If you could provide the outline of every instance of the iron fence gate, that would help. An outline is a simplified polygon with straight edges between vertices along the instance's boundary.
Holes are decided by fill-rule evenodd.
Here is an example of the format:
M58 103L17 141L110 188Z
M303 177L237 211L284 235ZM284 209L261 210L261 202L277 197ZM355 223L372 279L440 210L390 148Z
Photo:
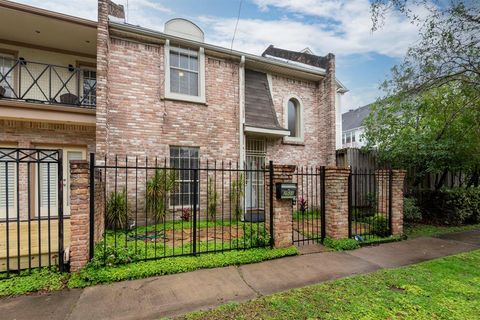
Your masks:
M165 159L142 157L107 157L95 159L94 153L90 157L90 198L91 240L91 259L101 264L112 265L135 261L157 259L169 257L271 246L273 242L272 233L272 192L267 192L267 183L273 180L267 178L274 173L264 167L243 167L236 163L220 161L199 161L196 151L185 148ZM246 198L256 194L253 199ZM256 181L255 185L247 181Z
M349 207L349 238L354 237L361 241L390 236L392 233L392 169L352 169L349 178L349 193L348 197Z
M61 272L64 270L64 202L63 155L61 150L0 148L0 272L8 276L12 272L39 267L58 265ZM69 223L66 230L69 231Z
M318 242L322 242L325 237L325 167L301 167L296 169L293 177L294 181L297 185L297 196L292 207L292 239L295 244L302 244Z

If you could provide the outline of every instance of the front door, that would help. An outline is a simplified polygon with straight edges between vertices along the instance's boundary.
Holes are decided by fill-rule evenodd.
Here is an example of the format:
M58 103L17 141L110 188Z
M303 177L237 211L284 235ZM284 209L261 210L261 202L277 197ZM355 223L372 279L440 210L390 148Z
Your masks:
M58 188L57 184L58 176L58 165L51 163L41 163L39 166L39 170L38 175L40 190L36 190L40 201L39 206L41 217L51 217L58 216L58 207L57 203L58 199ZM63 199L64 215L66 216L70 215L70 160L86 160L86 150L82 148L68 148L48 147L48 149L63 149Z
M266 150L266 140L247 138L246 143L246 188L245 193L246 197L246 206L247 212L257 210L264 210L264 174L263 170L265 166Z

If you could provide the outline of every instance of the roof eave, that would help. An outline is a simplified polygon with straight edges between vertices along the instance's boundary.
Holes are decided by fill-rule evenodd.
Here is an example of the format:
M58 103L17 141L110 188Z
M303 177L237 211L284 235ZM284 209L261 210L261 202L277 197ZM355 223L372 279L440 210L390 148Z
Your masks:
M244 132L264 136L281 138L289 135L291 133L287 130L282 128L275 129L258 127L258 126L244 124Z
M218 46L174 36L150 29L132 25L110 21L109 22L109 26L114 29L121 31L158 39L165 41L166 40L174 41L181 44L199 47L203 47L204 49L213 51L232 57L239 59L244 56L247 64L250 63L260 67L263 64L277 67L286 71L290 70L298 72L300 77L303 74L306 78L314 79L321 79L325 77L326 73L321 71L316 71L298 66L289 65L280 61L273 61L270 59L255 55L235 50L232 50Z

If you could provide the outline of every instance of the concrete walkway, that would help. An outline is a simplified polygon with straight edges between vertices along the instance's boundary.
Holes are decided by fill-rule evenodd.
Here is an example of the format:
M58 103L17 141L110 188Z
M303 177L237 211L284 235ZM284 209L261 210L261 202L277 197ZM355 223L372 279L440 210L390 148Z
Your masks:
M383 268L393 268L480 248L480 230L447 235L436 238L427 237L359 249L354 251L338 253L334 252L314 253L243 266L201 270L188 273L130 281L92 287L81 290L65 290L48 294L17 297L0 300L0 314L2 319L148 319L157 319L163 316L173 316L196 310L205 309L231 301L243 301L272 293L351 275L371 272Z

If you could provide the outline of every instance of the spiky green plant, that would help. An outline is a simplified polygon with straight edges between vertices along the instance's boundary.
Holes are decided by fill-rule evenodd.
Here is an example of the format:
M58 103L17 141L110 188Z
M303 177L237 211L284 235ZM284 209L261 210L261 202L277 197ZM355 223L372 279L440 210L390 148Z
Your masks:
M207 192L208 214L210 218L211 221L214 221L216 217L216 213L218 204L218 194L215 190L215 186L213 181L211 177L209 177L208 182L209 183L207 191Z
M243 174L240 174L238 179L232 181L230 191L230 202L233 209L234 216L238 220L240 219L243 213L243 209L244 189L244 181Z
M106 225L107 229L112 229L116 230L125 228L128 222L128 218L129 208L127 203L127 199L126 190L124 189L119 192L111 192L106 205Z
M174 189L175 185L175 175L176 177L175 171L164 168L157 168L154 173L152 177L147 181L146 192L146 204L148 213L155 218L155 221L164 221L165 219L168 202L168 197L170 192Z

